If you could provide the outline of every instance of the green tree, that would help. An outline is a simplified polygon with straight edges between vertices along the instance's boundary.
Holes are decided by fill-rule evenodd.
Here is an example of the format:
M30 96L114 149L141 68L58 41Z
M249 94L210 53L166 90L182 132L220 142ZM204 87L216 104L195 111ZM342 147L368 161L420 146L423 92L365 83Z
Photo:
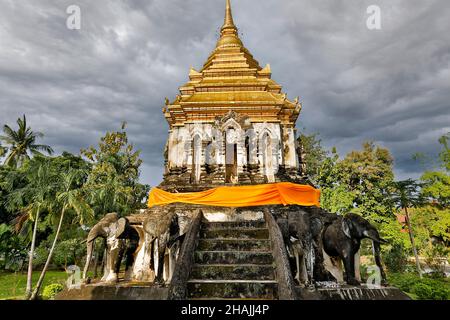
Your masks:
M439 166L442 170L428 171L424 172L421 178L424 184L421 194L431 202L443 208L450 207L450 150L448 144L450 137L450 133L438 139L442 149L439 155Z
M304 164L306 168L306 174L310 179L313 183L317 183L319 173L323 163L327 157L327 152L321 144L321 139L319 138L319 134L315 133L310 135L302 134L298 137L297 142L301 147L303 154L303 158Z
M441 144L443 148L440 154L440 159L442 163L442 167L448 172L450 171L450 150L449 146L450 134L449 132L448 134L443 136L439 139L439 143Z
M450 138L450 133L438 139L442 149L439 154L438 161L438 169L425 171L421 178L423 185L421 192L421 196L426 200L426 204L413 210L411 217L414 222L414 231L417 236L420 248L423 254L429 262L433 260L446 257L450 262L449 251L450 253L450 152L448 142Z
M344 213L351 210L362 215L372 221L378 223L385 222L393 217L390 203L388 197L386 196L393 181L393 159L388 149L377 146L371 142L367 142L363 144L363 149L359 151L353 151L346 155L346 157L341 160L334 149L331 157L328 157L323 161L319 171L318 184L322 191L321 203L324 208L333 212Z
M23 238L18 235L10 225L6 224L0 224L0 268L7 270L19 271L22 267L23 263L26 259L27 255L27 246Z
M36 140L43 137L43 133L32 131L30 127L27 127L26 119L25 115L17 120L18 128L17 132L9 126L5 124L3 129L4 135L0 136L0 141L3 141L8 147L9 153L5 160L5 165L14 167L21 166L26 159L30 159L30 153L33 155L42 155L41 151L51 154L53 153L53 149L47 145L37 144Z
M140 158L140 151L135 151L133 145L128 143L128 139L124 124L121 131L113 132L107 132L105 136L100 139L98 149L91 147L80 152L92 163L92 170L88 177L85 187L90 197L90 203L97 215L103 215L109 212L118 212L122 214L127 214L130 210L135 209L142 208L142 201L147 195L150 186L139 184L139 169L142 162Z
M413 229L412 229L410 216L408 210L409 208L421 206L424 202L420 192L420 189L422 185L411 179L401 181L397 181L392 184L392 188L391 192L390 199L395 207L405 212L407 227L408 225L408 232L413 252L415 259L417 271L421 279L422 277L422 272L415 242Z
M60 173L60 189L57 193L56 197L56 201L60 210L59 217L59 221L55 236L46 261L31 298L33 301L37 297L42 285L47 269L52 258L53 254L61 229L66 211L73 210L78 215L81 225L86 218L92 218L94 214L92 210L84 199L83 189L78 188L78 182L76 181L83 180L83 176L87 175L87 172L83 170L76 170L72 169L66 173Z
M343 177L340 171L340 160L336 149L333 148L331 156L325 158L318 169L317 183L321 190L321 206L331 212L342 214L346 213L352 210L354 206L354 201L355 195L349 190L348 186L342 183Z
M31 247L29 253L28 272L27 276L26 295L27 299L32 295L32 283L33 261L36 244L36 239L40 214L45 211L51 211L54 201L57 182L57 175L51 167L48 159L43 158L38 161L31 162L27 172L27 179L29 182L25 187L14 190L8 195L8 205L13 208L22 207L21 212L27 215L30 220L33 221L33 225L31 241ZM23 203L23 199L28 199L28 204Z

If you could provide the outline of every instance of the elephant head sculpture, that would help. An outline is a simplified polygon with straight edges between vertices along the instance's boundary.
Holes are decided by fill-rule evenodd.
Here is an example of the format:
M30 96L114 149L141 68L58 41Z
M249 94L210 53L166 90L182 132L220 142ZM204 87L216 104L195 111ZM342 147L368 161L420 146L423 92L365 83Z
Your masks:
M86 275L92 258L95 240L98 238L104 239L106 246L106 256L105 271L101 281L110 282L117 281L117 277L120 267L123 254L126 249L127 257L127 271L133 262L133 254L136 249L138 241L138 237L137 233L129 224L128 220L125 218L119 218L118 213L110 213L104 216L90 231L87 240L87 256L83 274L83 279L86 279ZM126 239L130 239L131 240L127 243Z
M380 244L386 242L379 235L377 229L366 220L357 214L350 213L343 217L339 215L332 223L327 226L323 233L323 250L330 258L339 258L343 262L346 274L346 282L350 285L358 285L360 284L355 275L355 266L359 270L359 258L358 253L360 248L361 240L367 238L372 240L374 257L381 274L383 284L387 283L385 274L382 266L380 254ZM355 262L355 254L357 256Z

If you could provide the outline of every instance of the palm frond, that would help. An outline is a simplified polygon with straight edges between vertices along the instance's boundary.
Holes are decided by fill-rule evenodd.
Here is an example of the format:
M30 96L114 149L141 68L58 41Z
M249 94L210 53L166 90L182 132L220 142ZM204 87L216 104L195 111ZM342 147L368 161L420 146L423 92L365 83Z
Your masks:
M54 151L50 146L46 145L30 145L30 149L33 151L34 150L40 150L44 151L50 155L51 155L55 152Z
M5 134L5 136L2 136L2 140L6 138L6 139L10 139L11 142L15 142L19 141L17 132L13 130L10 126L4 124L3 131Z

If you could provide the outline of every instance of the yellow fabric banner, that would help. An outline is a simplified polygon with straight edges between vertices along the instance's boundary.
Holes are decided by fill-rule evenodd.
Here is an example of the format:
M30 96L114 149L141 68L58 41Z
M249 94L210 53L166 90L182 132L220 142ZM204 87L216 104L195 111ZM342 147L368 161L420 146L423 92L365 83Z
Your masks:
M200 192L180 193L170 193L154 187L149 193L148 207L171 204L172 203L183 203L225 207L240 207L283 204L285 205L320 206L320 190L314 188L308 185L302 185L286 182L280 183L231 187L225 186L212 189Z

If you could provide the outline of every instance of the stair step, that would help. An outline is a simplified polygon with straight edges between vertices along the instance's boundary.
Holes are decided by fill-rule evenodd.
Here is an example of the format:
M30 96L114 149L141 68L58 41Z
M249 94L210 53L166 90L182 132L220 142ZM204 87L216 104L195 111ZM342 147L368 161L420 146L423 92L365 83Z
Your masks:
M245 229L262 228L266 228L266 222L262 220L257 220L253 221L249 221L227 222L203 222L201 228L205 230L224 229L224 228L237 229Z
M224 228L223 229L201 230L200 233L200 238L209 239L265 239L269 239L269 230L266 228L241 229L240 229Z
M194 265L190 276L195 279L224 280L275 280L274 271L274 267L271 265L264 265L242 264L237 265L221 264L215 265Z
M194 254L195 263L200 264L262 264L271 264L273 261L273 256L270 251L266 252L242 251L196 251Z
M258 240L250 239L252 240L244 239L219 239L221 240L213 239L199 239L197 250L202 251L246 251L265 252L270 251L270 240Z
M236 280L232 281L228 280L218 280L214 281L210 280L190 280L188 283L188 298L200 299L205 298L217 299L218 298L228 299L232 298L239 299L277 299L277 281L265 281L261 280L255 281L250 281Z

